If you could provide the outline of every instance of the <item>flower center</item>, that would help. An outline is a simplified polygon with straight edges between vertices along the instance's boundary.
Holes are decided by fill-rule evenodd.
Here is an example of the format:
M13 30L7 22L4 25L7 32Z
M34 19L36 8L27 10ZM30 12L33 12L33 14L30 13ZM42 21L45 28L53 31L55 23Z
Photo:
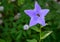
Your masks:
M40 14L37 14L38 17L40 17Z

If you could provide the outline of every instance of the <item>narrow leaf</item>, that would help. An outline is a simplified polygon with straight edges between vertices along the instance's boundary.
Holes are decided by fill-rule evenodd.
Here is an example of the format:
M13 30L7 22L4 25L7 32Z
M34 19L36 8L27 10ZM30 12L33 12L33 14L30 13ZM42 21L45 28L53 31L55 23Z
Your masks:
M46 31L41 33L41 37L39 38L44 39L52 33L52 31Z

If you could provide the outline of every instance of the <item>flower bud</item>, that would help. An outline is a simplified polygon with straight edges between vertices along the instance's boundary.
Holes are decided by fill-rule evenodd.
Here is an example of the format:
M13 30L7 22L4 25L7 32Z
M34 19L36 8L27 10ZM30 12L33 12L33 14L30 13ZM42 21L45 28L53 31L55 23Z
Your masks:
M28 30L29 28L29 27L26 23L23 28L25 29L23 30Z
M20 13L18 13L14 16L14 20L16 20L20 18Z
M3 11L4 9L4 7L2 6L0 6L0 11Z

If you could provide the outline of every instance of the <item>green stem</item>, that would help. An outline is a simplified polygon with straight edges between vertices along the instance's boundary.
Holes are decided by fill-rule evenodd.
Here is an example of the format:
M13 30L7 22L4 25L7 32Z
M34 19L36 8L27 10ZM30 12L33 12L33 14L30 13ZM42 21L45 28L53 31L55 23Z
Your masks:
M41 27L40 29L40 42L41 42Z
M41 31L42 33L41 28L43 28L43 27L42 25L40 28L40 42L42 42L41 37Z

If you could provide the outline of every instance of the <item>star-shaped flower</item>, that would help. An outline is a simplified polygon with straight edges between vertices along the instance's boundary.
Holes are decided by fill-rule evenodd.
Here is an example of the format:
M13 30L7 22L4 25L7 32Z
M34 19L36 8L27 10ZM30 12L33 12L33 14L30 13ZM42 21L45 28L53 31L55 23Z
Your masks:
M30 16L31 20L30 21L29 26L33 26L37 24L38 23L42 25L43 26L47 25L46 24L45 21L45 17L49 11L49 9L41 9L41 8L37 2L36 0L35 4L35 8L32 10L24 10L25 13L29 16Z

